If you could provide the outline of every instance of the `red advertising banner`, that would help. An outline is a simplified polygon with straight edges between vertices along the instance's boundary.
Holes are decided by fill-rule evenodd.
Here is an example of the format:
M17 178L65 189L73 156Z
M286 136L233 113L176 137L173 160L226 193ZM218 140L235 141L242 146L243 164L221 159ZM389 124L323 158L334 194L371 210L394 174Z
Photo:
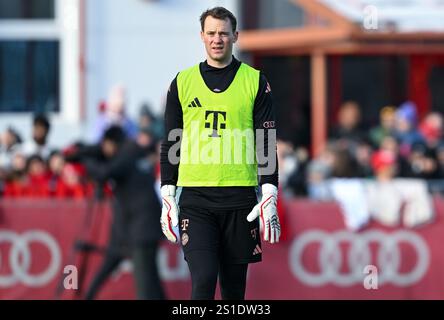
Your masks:
M444 299L444 252L441 248L443 229L444 201L440 198L435 198L436 219L431 223L415 229L389 228L373 223L359 232L352 232L345 229L340 209L335 203L318 203L305 200L297 200L288 202L286 219L287 239L276 245L263 244L263 262L251 265L248 274L247 299ZM81 201L39 200L1 200L0 205L0 299L79 299L90 282L102 259L101 253L92 253L86 256L73 249L75 240L80 238L102 246L106 244L111 216L109 206L90 205ZM187 266L179 246L164 242L159 252L158 262L160 273L169 299L188 299L190 295L190 279ZM101 290L98 299L134 299L134 287L130 260L122 263ZM70 266L75 266L78 272L80 288L75 290L60 286L69 274Z
M436 219L429 224L413 229L384 227L373 222L360 232L352 232L345 229L342 215L338 206L332 203L315 203L303 200L294 201L288 204L287 223L289 227L289 236L287 241L276 246L266 245L264 249L263 262L251 268L248 290L248 299L444 299L444 253L442 246L444 203L441 198L434 200ZM372 289L367 281L372 278L376 279L377 288Z

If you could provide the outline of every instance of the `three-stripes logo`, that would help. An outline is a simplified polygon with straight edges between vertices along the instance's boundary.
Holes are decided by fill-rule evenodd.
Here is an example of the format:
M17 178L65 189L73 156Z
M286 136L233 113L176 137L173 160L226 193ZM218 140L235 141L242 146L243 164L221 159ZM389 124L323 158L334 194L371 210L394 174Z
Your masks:
M253 256L258 254L262 253L262 251L259 245L257 244L253 252Z
M189 108L194 107L194 108L198 107L202 107L201 103L200 102L197 97L188 105Z

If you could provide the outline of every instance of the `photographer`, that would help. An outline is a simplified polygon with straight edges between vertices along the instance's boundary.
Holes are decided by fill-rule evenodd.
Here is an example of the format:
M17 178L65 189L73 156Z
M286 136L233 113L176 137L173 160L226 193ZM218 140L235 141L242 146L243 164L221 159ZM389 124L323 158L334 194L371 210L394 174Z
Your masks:
M86 299L93 299L102 284L125 257L131 256L134 267L134 276L138 299L165 299L156 264L156 255L161 235L159 223L161 207L154 188L154 165L152 157L156 150L154 139L149 140L150 134L142 131L139 135L146 135L143 140L140 136L137 142L127 140L125 134L120 127L112 126L105 132L100 145L83 147L73 156L67 158L72 161L74 159L81 162L85 165L88 175L96 181L98 186L102 186L107 182L111 182L114 196L112 200L113 216L110 239L103 263L86 294Z

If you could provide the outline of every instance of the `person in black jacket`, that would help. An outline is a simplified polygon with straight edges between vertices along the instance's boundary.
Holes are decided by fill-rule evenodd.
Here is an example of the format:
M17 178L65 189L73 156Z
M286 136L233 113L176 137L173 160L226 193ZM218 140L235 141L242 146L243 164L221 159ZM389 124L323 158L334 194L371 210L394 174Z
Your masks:
M155 142L151 143L146 139L139 139L145 141L143 145L135 141L127 140L124 133L120 127L113 126L106 131L100 145L90 148L89 154L96 152L98 156L88 157L83 161L89 174L99 185L103 185L107 182L112 182L114 196L112 200L113 214L113 219L109 244L101 267L91 284L86 295L86 299L93 299L100 287L106 279L122 260L128 256L132 258L134 269L134 276L138 299L165 299L156 263L156 256L162 233L158 223L161 210L160 202L154 188L154 163L149 159L155 151ZM105 161L100 161L100 154Z

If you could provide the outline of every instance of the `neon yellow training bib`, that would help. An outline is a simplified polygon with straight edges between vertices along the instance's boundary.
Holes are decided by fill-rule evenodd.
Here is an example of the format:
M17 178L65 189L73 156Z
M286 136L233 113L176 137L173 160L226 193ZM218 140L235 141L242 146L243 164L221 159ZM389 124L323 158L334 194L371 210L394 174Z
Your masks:
M183 113L183 130L181 144L178 186L213 187L222 186L257 186L257 164L256 160L253 118L254 103L258 90L260 72L242 63L229 87L223 92L216 93L209 89L200 74L199 65L194 66L179 73L177 80L178 93Z

